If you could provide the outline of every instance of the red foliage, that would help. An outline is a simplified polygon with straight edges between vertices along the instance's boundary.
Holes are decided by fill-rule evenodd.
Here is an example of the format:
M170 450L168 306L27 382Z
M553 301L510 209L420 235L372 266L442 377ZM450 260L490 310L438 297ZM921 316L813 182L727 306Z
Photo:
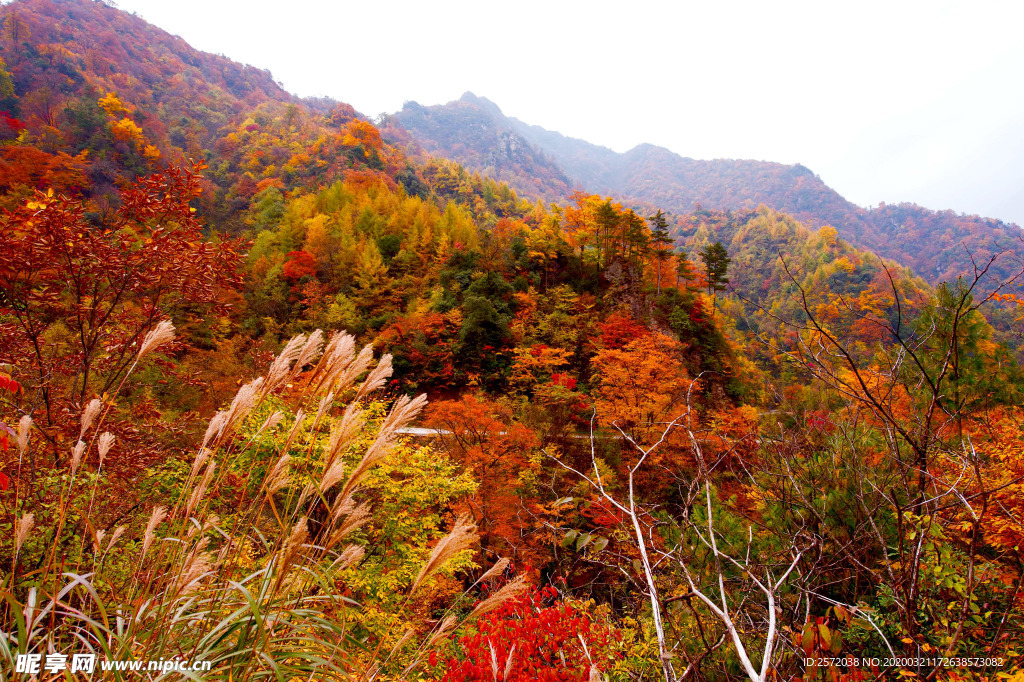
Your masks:
M568 374L560 373L554 373L551 377L551 383L558 386L562 386L570 390L575 390L577 386L577 379Z
M603 322L598 324L601 334L601 341L605 349L621 349L638 338L649 335L650 331L644 326L631 318L618 313L613 313Z
M26 127L26 124L22 121L9 115L9 112L5 111L0 111L0 132L2 132L4 126L16 136Z
M459 642L463 651L463 659L452 658L448 660L442 682L491 682L494 678L491 656L497 664L499 678L512 682L583 682L589 678L591 665L601 666L610 656L613 634L609 629L594 625L588 617L567 604L557 602L557 590L549 586L507 603L481 620L477 634L463 636ZM581 639L586 642L586 649L582 646Z
M40 406L34 415L35 425L58 453L78 430L78 413L90 397L114 391L134 359L143 336L173 310L181 327L212 312L223 315L228 309L222 290L238 286L239 241L225 239L215 244L204 240L202 226L189 203L199 192L199 166L195 169L168 167L165 173L139 178L121 190L121 206L107 215L100 226L91 222L82 203L57 193L40 193L11 211L0 213L0 337L0 356L18 368L18 377L25 385L26 399ZM41 353L58 321L68 329L66 342ZM127 444L132 438L122 431L117 437Z
M316 275L316 271L317 265L315 256L307 251L303 250L289 252L287 256L289 260L283 264L282 275L283 277L294 282L306 276L312 277Z
M596 526L608 528L615 527L624 522L625 518L623 513L605 500L597 498L587 505L581 511L582 515L589 520Z

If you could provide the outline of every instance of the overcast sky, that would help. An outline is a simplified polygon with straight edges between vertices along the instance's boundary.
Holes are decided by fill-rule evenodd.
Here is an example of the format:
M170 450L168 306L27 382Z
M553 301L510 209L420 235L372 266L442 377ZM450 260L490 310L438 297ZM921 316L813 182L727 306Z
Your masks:
M693 158L745 158L804 164L847 198L863 206L906 201L1024 223L1024 3L1019 1L827 2L707 2L561 2L557 0L506 2L374 2L187 0L118 0L118 6L188 40L194 47L270 70L286 89L302 96L325 95L348 102L369 116L399 110L407 99L430 105L455 99L468 90L495 101L507 115L621 151L647 141Z

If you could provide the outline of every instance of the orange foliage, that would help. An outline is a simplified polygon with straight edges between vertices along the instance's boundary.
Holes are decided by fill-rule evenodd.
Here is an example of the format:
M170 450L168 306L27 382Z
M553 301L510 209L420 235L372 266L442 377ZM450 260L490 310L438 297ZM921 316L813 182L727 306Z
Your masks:
M616 425L640 441L646 440L656 433L665 421L670 421L685 411L684 400L690 382L685 369L677 358L681 348L678 342L661 334L656 333L643 336L627 344L621 349L605 349L598 352L592 360L597 376L597 407L599 420L606 425Z
M439 429L438 444L453 458L472 471L480 486L468 503L482 531L482 544L485 549L523 559L528 529L521 520L525 499L518 493L520 473L530 467L529 453L538 446L537 438L531 430L514 420L512 413L507 407L478 395L465 395L460 399L433 402L428 409L426 423L431 428Z
M352 120L347 123L344 129L344 134L342 140L342 144L346 146L352 146L361 145L367 150L371 149L378 150L382 147L382 142L380 134L376 127L367 122L359 120Z

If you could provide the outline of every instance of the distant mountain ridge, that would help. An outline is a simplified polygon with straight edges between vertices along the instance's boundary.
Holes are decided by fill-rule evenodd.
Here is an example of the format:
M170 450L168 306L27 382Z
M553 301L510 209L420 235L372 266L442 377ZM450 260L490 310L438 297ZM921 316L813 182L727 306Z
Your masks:
M640 144L624 154L505 116L494 102L467 92L458 101L428 107L412 102L392 116L427 153L448 157L473 170L493 175L528 196L557 201L565 200L573 190L582 189L680 214L690 213L699 206L719 210L757 207L760 203L794 216L812 226L833 225L844 239L908 266L933 283L950 280L971 270L972 261L981 262L1000 250L1011 250L1015 257L1024 259L1021 228L995 219L931 210L912 204L884 205L869 210L851 203L804 166L752 160L695 160L651 144ZM999 271L1011 272L1009 257Z

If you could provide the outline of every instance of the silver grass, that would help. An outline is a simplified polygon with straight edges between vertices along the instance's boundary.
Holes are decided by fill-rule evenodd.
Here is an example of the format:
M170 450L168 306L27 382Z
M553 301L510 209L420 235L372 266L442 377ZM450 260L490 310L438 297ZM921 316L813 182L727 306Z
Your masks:
M296 413L295 421L280 451L282 453L288 453L290 446L300 430L305 414L300 408Z
M339 458L326 467L322 478L319 485L319 492L322 494L342 480L345 468L343 459Z
M20 456L23 457L27 451L33 419L28 415L23 415L19 421L17 440L17 444Z
M319 328L310 334L303 346L291 371L291 377L294 377L301 369L304 366L311 363L319 357L321 349L323 346L323 333Z
M496 575L503 573L510 563L509 558L502 558L493 565L493 566L484 573L477 582L481 583L486 580Z
M110 550L116 543L124 533L128 526L122 525L115 528L107 545L106 551L109 552Z
M98 440L99 468L102 469L106 456L109 452L116 438L111 432L105 432L100 435Z
M210 419L207 429L205 433L201 448L205 449L209 445L217 440L223 431L229 417L229 411L219 411Z
M356 400L384 386L388 378L392 376L393 372L392 361L392 355L385 354L364 381L357 393Z
M280 387L289 377L292 364L301 354L307 340L305 335L301 334L291 338L272 363L268 371L265 382L262 387L261 396L265 396Z
M263 376L258 378L240 387L227 411L228 416L222 432L226 433L230 431L242 421L246 418L255 405L259 396L259 391L264 382Z
M272 430L280 424L284 417L284 413L280 411L275 411L266 419L257 432L257 435L267 430Z
M79 439L82 439L84 435L88 430L102 409L102 402L99 398L94 398L86 406L82 413L80 421L81 426L80 430Z
M94 554L99 555L103 540L106 536L106 530L99 530L94 532L93 539L93 546Z
M83 459L86 448L86 442L79 440L76 444L72 451L71 466L71 471L73 475L80 466Z
M192 479L196 476L202 467L210 457L211 451L204 446L199 451L194 459L189 478Z
M156 506L153 510L146 526L142 551L143 558L150 548L155 537L155 532L157 527L167 517L167 508L164 506Z
M28 535L35 525L34 514L30 512L25 514L15 522L15 551L18 552L23 545Z
M365 551L363 547L354 544L348 546L339 556L337 562L341 569L345 569L359 562L365 556Z
M529 586L526 582L526 576L521 574L502 587L498 591L476 606L470 614L467 619L478 618L498 608L506 602L527 590Z
M335 395L333 392L330 392L322 398L319 403L316 415L314 419L314 425L318 425L322 417L333 403Z
M272 494L277 492L289 484L290 478L289 466L292 458L286 454L279 458L269 472L266 479L268 492Z
M324 384L337 393L341 393L354 383L357 378L363 374L373 361L373 349L371 345L366 344L355 359L336 368L328 377Z
M157 325L154 329L147 333L139 350L136 361L140 360L150 352L163 345L172 341L175 337L173 324L168 320L164 320Z
M415 418L427 403L426 395L422 394L414 399L410 399L406 396L402 396L396 403L382 425L377 437L362 459L353 471L342 492L342 496L348 496L356 489L369 470L387 456L397 437L397 432Z
M429 558L420 571L413 583L411 590L413 592L431 575L443 566L447 561L460 552L472 546L477 540L476 527L467 514L462 514L457 518L453 528L447 535L440 539L434 547Z
M291 567L308 538L308 526L306 517L302 517L295 525L285 542L280 553L281 558L278 570L278 576L275 589L279 589L288 574Z
M207 466L202 478L194 489L187 506L185 514L186 518L190 516L201 500L204 495L216 469L216 462L211 461Z

